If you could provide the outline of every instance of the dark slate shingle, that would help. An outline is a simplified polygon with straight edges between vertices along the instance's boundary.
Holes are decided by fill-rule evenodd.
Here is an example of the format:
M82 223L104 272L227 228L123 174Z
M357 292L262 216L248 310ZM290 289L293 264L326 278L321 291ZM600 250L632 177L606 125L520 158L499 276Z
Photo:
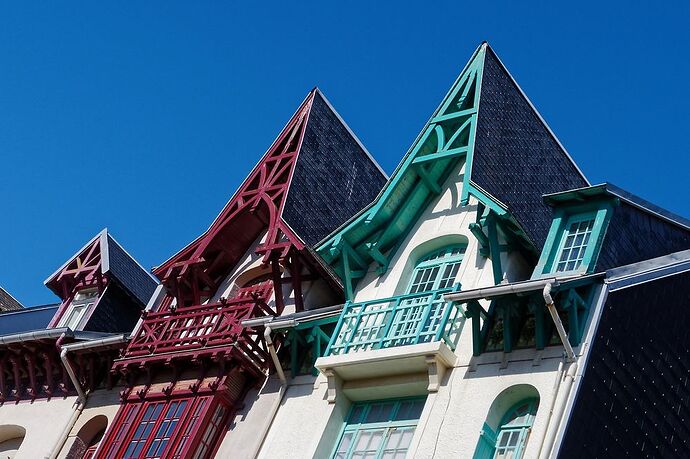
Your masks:
M124 250L109 234L108 236L109 273L135 298L141 303L141 306L146 306L154 291L157 285L156 281L133 259Z
M491 49L487 48L483 72L477 129L471 176L472 181L506 205L538 248L542 250L551 222L552 212L543 201L542 195L587 186L587 182L530 105Z
M683 250L690 248L690 231L622 201L614 210L613 215L607 229L597 262L595 271L600 272L616 267L629 264ZM628 197L640 199L628 193Z
M690 273L684 273L619 290L609 293L594 340L572 414L568 422L559 455L560 459L629 457L640 458L690 458L690 424L686 421L690 407L690 385L686 384L687 376L690 371L690 337L686 329L690 319Z
M350 133L317 90L314 99L300 152L297 161L283 213L283 218L307 244L312 246L321 240L373 200L386 182L386 178L370 157Z

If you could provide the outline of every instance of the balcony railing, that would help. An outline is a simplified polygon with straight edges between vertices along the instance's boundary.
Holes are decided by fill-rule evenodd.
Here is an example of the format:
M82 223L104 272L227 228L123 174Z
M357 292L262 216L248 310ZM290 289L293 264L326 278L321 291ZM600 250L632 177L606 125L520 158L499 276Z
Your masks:
M325 354L326 356L431 342L443 340L454 351L459 335L461 321L457 320L460 313L458 306L443 299L443 294L453 291L451 288L405 295L359 303L346 304Z
M188 352L192 354L208 348L232 345L239 347L245 354L264 360L264 351L258 346L255 337L249 336L247 330L240 324L243 320L272 313L264 301L270 294L270 289L254 287L251 295L241 292L232 299L220 302L149 313L144 316L141 326L130 342L125 352L124 359L129 359L162 354Z

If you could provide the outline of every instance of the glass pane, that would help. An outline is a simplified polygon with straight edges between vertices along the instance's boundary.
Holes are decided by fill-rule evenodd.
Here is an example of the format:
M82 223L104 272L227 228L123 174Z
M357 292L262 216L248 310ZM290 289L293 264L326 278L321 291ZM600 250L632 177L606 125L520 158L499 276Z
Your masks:
M561 249L556 267L556 271L571 271L579 268L583 260L587 245L589 241L594 224L594 219L590 219L582 221L571 223L564 237Z
M394 404L392 403L383 403L381 404L375 404L371 405L370 410L366 418L366 423L383 422L388 421L391 417Z

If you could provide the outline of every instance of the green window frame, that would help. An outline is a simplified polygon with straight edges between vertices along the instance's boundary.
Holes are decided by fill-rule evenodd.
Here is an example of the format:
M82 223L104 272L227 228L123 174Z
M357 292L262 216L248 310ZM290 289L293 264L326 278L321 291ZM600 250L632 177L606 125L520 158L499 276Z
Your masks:
M485 423L480 434L480 439L472 459L522 459L536 415L539 402L538 398L525 398L512 405L503 417L495 432Z
M513 406L502 419L501 424L496 434L496 438L495 449L493 459L501 459L505 458L518 459L522 458L534 421L538 404L536 399L528 399L521 401Z
M331 456L332 459L404 459L407 455L417 425L427 397L410 397L408 398L370 401L353 403L348 414L345 424Z
M593 241L592 236L594 229L596 218L595 211L571 216L565 223L553 264L552 272L571 272L580 270L584 260L588 249Z
M466 249L466 245L450 245L434 251L419 259L416 264L407 289L407 294L411 294L430 291L452 287L459 271Z
M612 214L615 201L599 201L592 204L559 208L554 211L554 218L539 261L532 277L537 278L548 275L559 274L591 273L594 269L608 224Z

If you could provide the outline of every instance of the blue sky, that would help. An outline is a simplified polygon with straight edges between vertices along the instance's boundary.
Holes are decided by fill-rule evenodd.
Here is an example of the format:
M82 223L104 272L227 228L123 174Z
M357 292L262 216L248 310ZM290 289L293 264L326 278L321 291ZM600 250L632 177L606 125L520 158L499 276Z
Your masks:
M425 2L411 3L341 2L332 6L322 2L144 2L0 2L0 284L28 306L56 300L41 282L100 229L106 227L147 268L158 264L203 232L311 88L317 84L387 172L391 172L478 44L487 39L593 184L607 180L686 217L690 216L687 132L690 126L690 59L688 55L690 3L612 2L577 2L562 7L559 2Z

